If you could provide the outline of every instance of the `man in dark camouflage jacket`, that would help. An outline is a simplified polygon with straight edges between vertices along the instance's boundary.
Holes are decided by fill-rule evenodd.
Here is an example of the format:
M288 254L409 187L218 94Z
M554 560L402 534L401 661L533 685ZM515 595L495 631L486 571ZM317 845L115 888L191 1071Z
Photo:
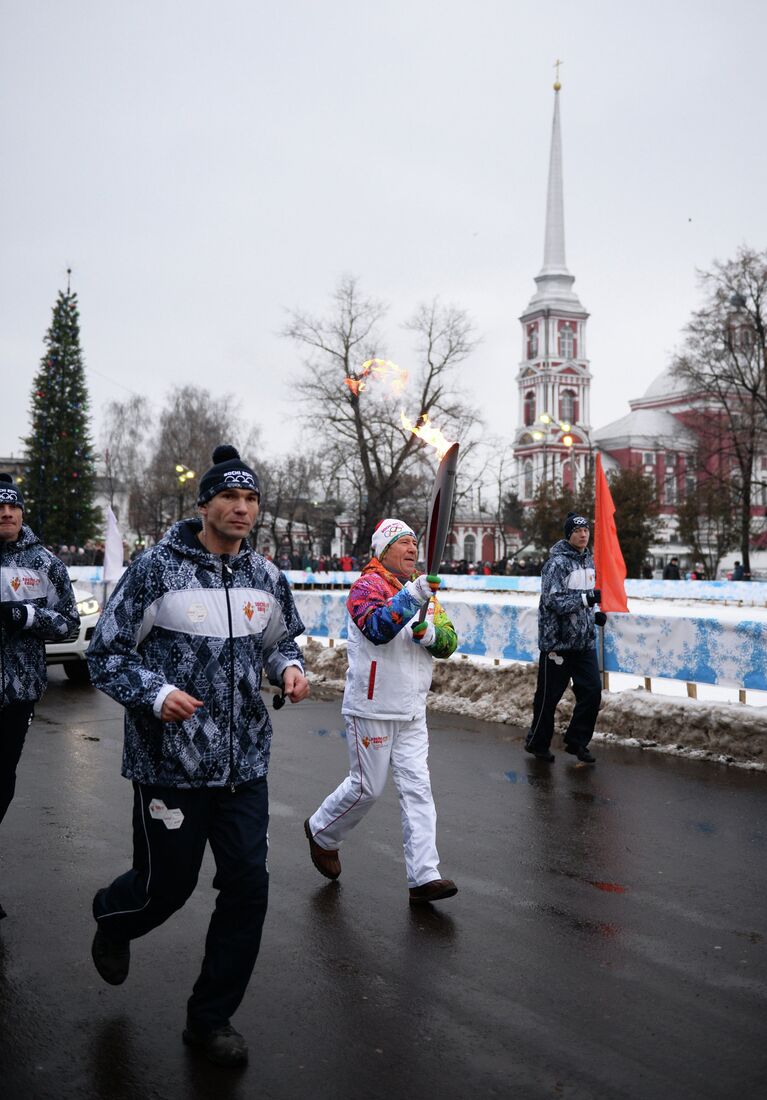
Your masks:
M134 781L133 868L96 894L92 908L98 925L91 952L98 972L110 984L121 984L129 974L129 941L150 932L183 905L194 889L207 842L211 847L217 866L213 885L220 891L208 933L202 969L189 1000L183 1039L219 1064L236 1065L247 1061L247 1045L229 1021L244 996L256 959L267 905L267 775L271 738L269 715L260 694L262 668L294 703L309 694L297 637L304 631L284 574L249 547L246 540L258 515L260 494L257 477L231 446L215 450L213 467L201 479L198 503L201 519L178 522L163 539L129 566L100 619L88 655L93 683L126 707L123 775Z
M595 587L594 561L589 550L590 527L588 519L570 512L564 524L564 538L551 547L550 556L543 566L538 620L540 659L531 728L525 743L526 750L539 759L552 763L555 759L549 748L554 732L554 712L570 680L577 702L564 737L565 749L582 763L593 764L595 760L588 747L593 734L601 699L601 682L595 647L595 622L604 625L604 614L593 609L600 601L600 592Z
M79 620L75 598L66 567L40 543L37 537L23 521L24 503L22 492L9 475L3 472L0 479L0 822L4 817L15 792L16 770L36 704L47 685L45 641L62 641L79 629ZM6 914L0 905L0 919Z

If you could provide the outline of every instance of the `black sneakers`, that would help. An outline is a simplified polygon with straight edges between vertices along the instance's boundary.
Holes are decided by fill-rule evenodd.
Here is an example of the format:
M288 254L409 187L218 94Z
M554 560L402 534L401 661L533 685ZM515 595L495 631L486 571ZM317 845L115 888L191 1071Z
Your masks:
M580 762L586 764L595 764L596 760L587 747L579 747L574 745L566 744L565 747L566 752L570 754L575 755Z
M122 984L127 977L130 965L130 942L109 939L99 927L95 934L91 951L94 964L101 977L108 983L114 985Z
M229 1024L209 1031L199 1031L187 1018L187 1024L182 1034L184 1043L199 1050L214 1064L225 1066L240 1066L248 1063L248 1048L243 1036Z
M542 750L538 750L530 746L530 745L527 741L524 746L525 750L536 758L550 763L555 761L555 757L548 749Z

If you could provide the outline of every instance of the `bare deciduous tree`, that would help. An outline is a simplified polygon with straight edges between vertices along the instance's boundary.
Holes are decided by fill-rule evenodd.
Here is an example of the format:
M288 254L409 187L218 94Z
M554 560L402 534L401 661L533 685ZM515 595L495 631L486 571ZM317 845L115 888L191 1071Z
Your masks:
M115 509L115 494L122 490L130 492L131 488L143 473L146 463L146 452L147 440L152 430L152 416L149 402L145 396L135 395L125 401L113 401L106 406L101 434L102 448L110 506Z
M673 364L674 373L688 384L699 413L692 426L702 443L698 463L703 479L719 481L722 488L717 498L727 498L734 489L740 501L739 540L744 569L750 571L749 554L757 460L764 452L767 435L767 254L743 246L732 261L718 262L700 276L706 298L702 308L694 312L685 330L685 345Z
M223 441L237 446L244 459L251 462L258 445L258 432L232 413L232 395L214 396L203 387L183 386L171 390L157 419L153 418L146 398L136 396L125 402L113 402L108 409L103 435L109 483L121 482L129 496L129 521L141 539L158 540L174 520L194 511L199 478L210 466L213 449ZM177 465L194 472L194 478L180 483Z
M400 412L404 409L415 424L432 418L447 437L464 441L479 418L462 395L454 371L477 346L471 322L464 311L437 301L419 307L404 327L415 335L418 360L405 393L393 395L366 379L362 366L365 361L385 354L379 327L387 311L381 302L361 294L356 278L346 277L338 284L328 316L317 318L299 310L292 313L283 333L307 351L304 374L298 386L308 428L318 439L323 451L333 450L336 457L336 477L344 482L352 507L356 506L358 538L353 552L359 555L366 553L374 525L383 516L394 512L421 527L433 477L434 461L424 456L424 444L401 423Z
M739 530L739 503L737 490L731 481L707 478L695 485L678 508L679 538L692 548L695 560L704 563L707 578L716 579L721 558L736 546Z

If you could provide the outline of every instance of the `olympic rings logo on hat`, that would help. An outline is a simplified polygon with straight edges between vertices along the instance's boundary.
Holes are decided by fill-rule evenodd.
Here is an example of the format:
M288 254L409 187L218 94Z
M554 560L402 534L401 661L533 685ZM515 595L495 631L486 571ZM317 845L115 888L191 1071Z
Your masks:
M227 471L224 475L224 483L229 484L253 487L255 484L252 474L245 470L236 470L234 471Z

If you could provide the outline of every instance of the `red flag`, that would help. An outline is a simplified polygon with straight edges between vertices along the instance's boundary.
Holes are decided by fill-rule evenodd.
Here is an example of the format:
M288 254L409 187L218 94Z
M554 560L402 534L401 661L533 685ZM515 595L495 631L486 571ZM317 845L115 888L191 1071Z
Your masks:
M618 539L614 518L615 508L606 477L602 468L601 455L597 454L596 460L595 511L595 528L593 552L596 574L596 585L601 591L601 609L606 612L628 612L627 600L625 590L626 568Z

